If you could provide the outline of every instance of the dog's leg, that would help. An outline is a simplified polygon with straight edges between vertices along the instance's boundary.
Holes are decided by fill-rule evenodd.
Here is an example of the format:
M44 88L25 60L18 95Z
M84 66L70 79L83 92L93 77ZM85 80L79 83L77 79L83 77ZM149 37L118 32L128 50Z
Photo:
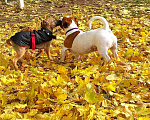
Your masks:
M37 55L36 53L36 57L39 57L43 51L43 49L39 49Z
M64 61L66 54L66 50L69 49L63 46L61 53L61 61Z
M117 49L117 47L116 46L112 46L114 47L110 48L112 52L114 57L117 58L118 58Z
M24 60L22 56L18 61L20 62L24 62L22 61Z
M50 51L50 47L47 47L45 50L46 53L49 60L51 59Z
M14 66L16 70L18 70L17 61L22 58L25 52L25 47L20 47L18 48L14 47L14 49L17 53L17 54L13 59L12 61Z
M106 62L110 60L110 58L107 53L107 49L101 49L103 50L99 49L98 51L101 56L105 59L105 63Z
M79 55L75 55L75 59L78 60L80 56Z
M23 9L24 7L24 0L19 0L20 4L20 8Z
M110 61L110 58L107 53L103 54L105 53L101 54L104 58L105 60L105 62Z
M44 49L47 55L48 59L51 59L50 51L50 47L51 41L44 43L45 45Z
M111 48L111 50L113 54L114 57L117 58L118 58L117 49L115 49Z

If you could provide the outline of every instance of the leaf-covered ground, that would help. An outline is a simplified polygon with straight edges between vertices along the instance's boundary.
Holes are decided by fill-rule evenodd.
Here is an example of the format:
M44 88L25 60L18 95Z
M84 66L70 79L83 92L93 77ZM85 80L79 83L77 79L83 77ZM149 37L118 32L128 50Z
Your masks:
M78 1L60 0L37 1L33 2L25 0L25 9L21 11L17 6L8 6L0 2L0 114L0 119L5 120L11 120L22 119L26 120L30 119L35 120L116 120L149 120L150 116L150 34L150 4L149 0L145 1L135 0L124 1L82 0ZM48 16L53 16L58 19L63 16L67 16L68 15L72 15L77 17L80 25L79 28L85 31L89 30L88 21L91 17L97 15L105 17L109 23L111 29L118 39L118 53L119 57L116 61L112 56L112 52L108 51L109 56L111 56L112 60L110 64L103 65L103 61L97 52L92 53L81 56L78 60L74 60L74 55L68 51L65 62L60 64L60 54L65 35L64 31L58 27L54 30L54 34L57 35L57 40L53 40L53 44L51 46L51 53L53 60L48 60L46 55L44 52L39 58L35 57L36 51L28 50L24 57L24 61L22 64L18 64L21 70L15 71L11 61L16 53L12 48L6 44L6 40L16 33L22 30L40 29L40 22ZM103 26L100 21L94 21L92 30Z

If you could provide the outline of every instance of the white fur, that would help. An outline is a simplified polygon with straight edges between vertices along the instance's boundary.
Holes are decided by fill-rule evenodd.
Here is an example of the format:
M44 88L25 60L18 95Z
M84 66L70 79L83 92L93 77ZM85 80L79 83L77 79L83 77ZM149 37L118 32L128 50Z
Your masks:
M63 46L61 54L61 61L64 61L67 49L70 49L72 53L74 53L76 55L80 55L89 53L92 46L96 46L98 51L100 55L104 57L105 61L109 61L110 59L110 58L107 53L107 51L110 47L114 57L118 58L117 51L117 39L115 35L113 34L109 28L108 22L107 22L105 18L98 16L94 16L96 17L91 18L89 22L89 26L91 27L91 25L92 21L96 19L100 19L104 25L104 27L103 28L99 28L94 30L91 30L86 32L80 31L80 32L76 37L74 40L73 45L72 43L72 48L67 48L64 46ZM77 27L77 25L73 21L70 25L65 31L66 31L73 28ZM67 36L73 33L71 31L67 33Z
M62 22L63 17L61 17L60 19Z
M89 26L91 30L92 24L93 19L94 20L99 20L97 19L101 20L104 26L105 31L106 30L109 30L109 25L105 18L99 16L95 16L91 18L89 22Z
M78 28L74 21L72 19L72 21L71 25L67 28L65 29L65 33L66 32L71 29L74 28ZM67 33L65 37L66 37L74 32L79 31L79 29L75 29Z

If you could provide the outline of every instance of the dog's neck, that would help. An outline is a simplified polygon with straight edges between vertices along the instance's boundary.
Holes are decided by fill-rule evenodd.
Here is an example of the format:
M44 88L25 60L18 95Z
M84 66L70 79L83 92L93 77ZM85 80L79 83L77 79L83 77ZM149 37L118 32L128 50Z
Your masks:
M79 30L78 28L71 28L73 29L69 29L65 34L65 35L69 32L76 29Z
M47 29L52 32L53 32L53 28L51 27L46 27L42 29Z
M77 26L73 20L72 21L72 22L69 26L69 27L65 29L66 37L71 34L77 31L79 31L78 27Z
M49 28L48 31L49 29L52 33L53 32L53 28Z

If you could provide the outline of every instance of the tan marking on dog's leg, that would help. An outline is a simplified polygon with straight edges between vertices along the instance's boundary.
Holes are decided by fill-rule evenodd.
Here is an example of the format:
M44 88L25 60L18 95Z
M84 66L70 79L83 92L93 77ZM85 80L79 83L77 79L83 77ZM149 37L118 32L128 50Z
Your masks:
M52 41L51 41L44 43L45 45L44 49L47 55L48 59L52 59L50 53L50 45Z
M17 61L22 58L25 52L25 47L20 47L19 49L17 48L13 48L16 50L17 54L13 59L12 61L14 66L16 70L18 70Z
M50 47L49 47L45 49L45 51L47 55L48 59L51 59L50 51Z

